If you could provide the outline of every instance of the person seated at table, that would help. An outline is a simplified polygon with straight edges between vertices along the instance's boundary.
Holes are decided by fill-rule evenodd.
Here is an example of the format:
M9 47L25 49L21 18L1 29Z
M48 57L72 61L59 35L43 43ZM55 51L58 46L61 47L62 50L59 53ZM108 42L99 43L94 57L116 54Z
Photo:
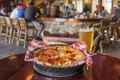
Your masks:
M96 7L96 11L94 13L97 17L102 18L107 17L109 14L105 8L104 7L104 6L97 5Z
M94 11L94 15L97 16L99 14L100 10L100 5L96 5L96 10Z
M21 3L20 3L15 7L17 8L13 8L15 9L11 12L10 17L11 18L24 18L24 16L25 6Z
M102 6L101 13L100 11L100 16L105 17L107 17L109 14L107 10Z
M113 6L111 14L112 18L113 21L117 21L120 17L120 4L116 5Z
M0 15L3 16L8 16L8 9L7 11L6 7L2 6L0 8Z

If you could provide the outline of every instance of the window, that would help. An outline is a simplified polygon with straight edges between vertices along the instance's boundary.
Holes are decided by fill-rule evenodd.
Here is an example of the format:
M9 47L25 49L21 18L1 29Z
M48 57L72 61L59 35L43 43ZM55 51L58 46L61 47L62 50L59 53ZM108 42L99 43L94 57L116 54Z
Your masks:
M73 4L74 4L77 12L82 12L83 10L83 0L73 0Z
M103 0L102 3L106 10L110 13L112 8L112 0Z
M92 11L93 13L96 9L96 5L98 5L98 0L92 0Z

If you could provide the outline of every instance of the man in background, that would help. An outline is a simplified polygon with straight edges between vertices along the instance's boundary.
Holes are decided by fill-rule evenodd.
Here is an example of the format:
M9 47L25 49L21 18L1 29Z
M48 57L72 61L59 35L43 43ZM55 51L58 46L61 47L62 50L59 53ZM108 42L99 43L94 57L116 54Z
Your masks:
M31 3L28 3L27 8L25 10L25 18L27 21L31 21L35 20L36 13L36 9L33 4L33 2L29 2Z
M39 20L38 22L36 18L37 12L36 7L34 7L34 3L33 2L29 2L31 3L28 3L28 5L26 9L25 10L25 18L28 23L29 28L30 27L34 26L37 31L37 37L41 37L41 33L44 26L45 25L41 22Z
M18 6L17 4L16 8L14 8L10 15L10 18L24 18L24 15L25 7L21 1L19 4L18 2Z
M118 2L118 5L114 6L113 7L111 15L112 15L112 19L115 21L119 19L120 17L120 2Z

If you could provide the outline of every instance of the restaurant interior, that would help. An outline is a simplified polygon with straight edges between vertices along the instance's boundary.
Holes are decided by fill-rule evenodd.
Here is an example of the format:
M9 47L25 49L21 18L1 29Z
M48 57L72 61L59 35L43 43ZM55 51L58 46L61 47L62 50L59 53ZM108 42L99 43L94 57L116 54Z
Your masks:
M0 0L0 80L120 80L120 0Z

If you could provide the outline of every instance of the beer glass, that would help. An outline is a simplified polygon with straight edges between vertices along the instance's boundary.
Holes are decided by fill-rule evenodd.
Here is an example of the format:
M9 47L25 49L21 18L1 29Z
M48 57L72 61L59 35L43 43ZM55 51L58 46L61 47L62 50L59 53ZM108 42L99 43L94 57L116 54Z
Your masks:
M87 56L86 61L87 59L86 64L84 68L84 74L87 79L92 80L93 80L93 71L92 62L93 64L92 56L91 58L89 54L92 54L93 56L92 51L94 39L94 28L90 28L87 26L82 27L84 28L80 28L79 33L79 39L80 43L85 43L87 46L87 53L90 53L87 55L86 53L86 58Z
M85 43L87 46L87 51L90 52L92 51L93 43L94 38L93 40L94 36L94 28L80 28L79 33L79 40L81 43Z

